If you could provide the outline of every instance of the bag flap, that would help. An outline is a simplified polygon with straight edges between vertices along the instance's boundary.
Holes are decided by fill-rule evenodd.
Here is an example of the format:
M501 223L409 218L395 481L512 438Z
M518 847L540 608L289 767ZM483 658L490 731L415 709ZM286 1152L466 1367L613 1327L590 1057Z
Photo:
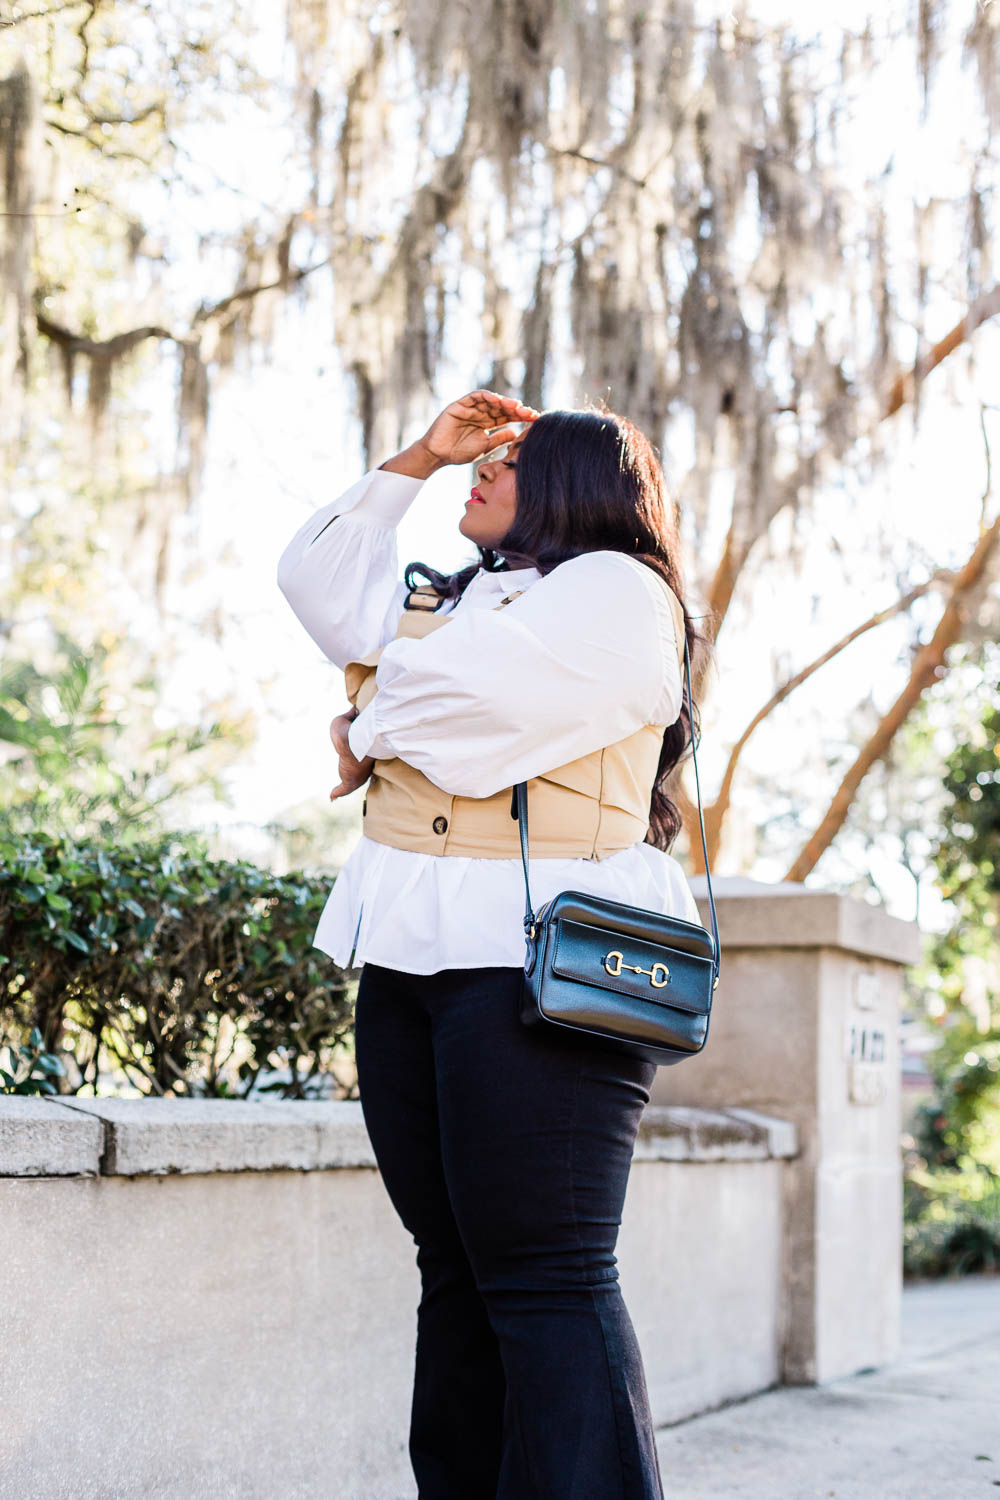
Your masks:
M712 933L704 927L679 917L632 906L607 898L570 890L562 892L549 900L539 912L539 919L549 922L565 919L591 925L614 934L651 942L662 942L676 948L682 948L711 962L715 957L715 945Z
M690 946L677 947L673 934L666 931L654 938L643 938L561 916L555 921L554 948L550 963L552 973L562 978L628 995L668 1007L705 1015L710 1011L713 995L714 968L709 955ZM669 924L677 919L665 918Z

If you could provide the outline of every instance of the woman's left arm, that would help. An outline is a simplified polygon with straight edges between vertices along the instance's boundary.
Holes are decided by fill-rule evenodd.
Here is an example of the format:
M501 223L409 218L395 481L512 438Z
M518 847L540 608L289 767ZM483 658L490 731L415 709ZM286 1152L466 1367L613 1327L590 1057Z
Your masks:
M681 685L673 623L664 583L645 566L619 552L591 552L565 562L504 609L466 608L427 638L395 640L383 650L376 676L377 696L350 727L349 742L356 757L401 758L451 795L484 797L622 739L648 723L673 723L681 708Z

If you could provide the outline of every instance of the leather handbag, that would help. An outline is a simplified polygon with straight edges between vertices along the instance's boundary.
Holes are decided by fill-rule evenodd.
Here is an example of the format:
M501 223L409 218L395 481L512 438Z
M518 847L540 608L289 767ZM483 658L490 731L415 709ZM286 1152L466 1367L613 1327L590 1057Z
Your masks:
M720 945L709 870L694 739L692 743L699 818L713 931L685 919L570 890L557 894L534 913L530 897L527 782L517 783L512 792L512 816L518 818L526 898L525 919L526 953L521 998L521 1020L528 1025L560 1028L587 1034L609 1046L663 1066L674 1064L703 1050L707 1039L711 1007L720 969ZM691 712L690 658L685 637L685 675L688 707Z

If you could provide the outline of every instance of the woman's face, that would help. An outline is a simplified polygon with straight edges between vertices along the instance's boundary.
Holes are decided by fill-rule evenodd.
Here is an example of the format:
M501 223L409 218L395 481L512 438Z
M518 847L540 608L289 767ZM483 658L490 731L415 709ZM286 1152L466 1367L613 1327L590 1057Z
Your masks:
M516 510L516 471L517 453L524 436L522 432L507 449L498 449L495 454L477 462L473 469L476 475L475 484L458 528L462 535L481 547L495 549L513 523Z

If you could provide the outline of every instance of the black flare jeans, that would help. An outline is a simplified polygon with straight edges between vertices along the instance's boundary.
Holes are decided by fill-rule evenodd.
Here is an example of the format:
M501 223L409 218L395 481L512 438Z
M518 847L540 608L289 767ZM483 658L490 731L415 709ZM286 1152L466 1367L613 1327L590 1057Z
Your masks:
M654 1073L653 1065L547 1028L526 1029L516 1014L522 971L508 967L453 969L417 976L368 963L362 967L355 1022L361 1104L385 1185L402 1223L414 1237L422 1280L409 1450L421 1500L663 1500L646 1389L636 1338L620 1292L614 1253L636 1131Z

